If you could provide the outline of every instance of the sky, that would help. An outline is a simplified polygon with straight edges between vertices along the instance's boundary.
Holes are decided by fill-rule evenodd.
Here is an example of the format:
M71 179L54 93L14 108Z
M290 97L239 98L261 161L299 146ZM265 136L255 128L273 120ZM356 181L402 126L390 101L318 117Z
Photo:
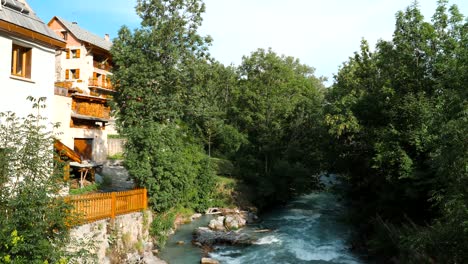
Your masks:
M296 57L303 63L316 68L316 76L328 77L328 86L340 67L354 52L359 50L360 41L365 38L372 48L379 39L387 40L391 39L395 23L395 14L410 5L414 0L205 0L207 11L203 14L204 22L198 33L212 36L214 41L210 51L214 58L226 65L240 65L243 56L247 56L259 48L270 48L278 54ZM46 24L54 16L59 16L70 21L76 21L82 27L101 36L108 33L113 39L122 25L126 25L131 28L138 28L140 20L133 10L137 0L81 0L77 1L49 0L28 0L29 5ZM436 9L437 0L419 0L419 7L428 22ZM468 0L449 0L449 4L456 4L463 15L468 16Z

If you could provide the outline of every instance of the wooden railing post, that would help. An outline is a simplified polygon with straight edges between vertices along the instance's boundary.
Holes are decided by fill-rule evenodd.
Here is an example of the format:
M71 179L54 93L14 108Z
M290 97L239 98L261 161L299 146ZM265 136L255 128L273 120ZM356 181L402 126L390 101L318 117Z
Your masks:
M111 197L111 218L114 219L116 215L116 193L114 192L112 192Z
M146 210L147 208L147 190L145 187L143 190L143 209Z

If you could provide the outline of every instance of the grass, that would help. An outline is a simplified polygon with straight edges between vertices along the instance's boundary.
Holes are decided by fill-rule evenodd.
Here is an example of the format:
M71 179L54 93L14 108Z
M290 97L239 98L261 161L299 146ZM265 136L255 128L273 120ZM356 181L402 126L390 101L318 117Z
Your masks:
M100 186L101 185L97 183L93 183L93 184L86 186L82 187L84 188L70 189L69 194L72 195L80 195L85 194L92 193L98 190Z
M233 178L222 176L216 176L216 183L215 202L215 206L220 207L236 207L236 203L234 197L235 192L237 184L238 184L237 180Z
M124 157L123 153L117 153L113 155L107 157L108 160L123 160L124 158Z

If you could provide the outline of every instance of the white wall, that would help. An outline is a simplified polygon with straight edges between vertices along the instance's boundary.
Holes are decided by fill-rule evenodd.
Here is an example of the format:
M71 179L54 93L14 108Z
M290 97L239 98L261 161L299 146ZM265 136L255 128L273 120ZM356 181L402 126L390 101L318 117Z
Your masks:
M54 112L53 117L54 123L60 122L60 127L55 130L58 139L69 148L74 149L74 138L82 138L93 139L93 151L92 155L95 162L104 162L107 158L107 130L72 128L70 126L70 122L72 110L71 111L72 98L63 96L55 95L53 99Z
M70 126L71 111L72 99L71 97L60 96L58 95L54 95L53 100L53 123L60 123L60 126L54 131L57 135L57 138L64 144L72 149L73 149L74 145L73 138L74 137L70 136L72 132Z
M48 117L51 122L52 107L54 91L55 50L39 45L29 41L14 37L8 36L4 33L0 31L0 112L11 111L16 113L20 116L25 116L32 111L32 104L25 99L29 96L37 97L47 97L46 103L48 107L42 111L42 115ZM13 42L23 46L32 48L32 55L31 76L31 80L20 80L11 76L11 54Z
M107 158L107 134L106 130L93 129L89 129L71 128L71 134L73 138L72 141L76 138L82 138L93 139L93 153L92 151L93 160L99 163L103 163ZM68 147L74 148L74 145Z

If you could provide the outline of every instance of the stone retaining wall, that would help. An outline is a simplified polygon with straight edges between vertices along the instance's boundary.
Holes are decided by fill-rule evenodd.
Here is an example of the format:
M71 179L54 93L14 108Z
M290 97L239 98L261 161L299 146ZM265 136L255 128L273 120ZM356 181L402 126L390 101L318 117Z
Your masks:
M79 244L81 248L71 247L70 250L76 251L80 249L86 250L91 254L95 255L97 259L97 263L128 263L136 261L142 261L140 263L165 263L160 261L152 255L153 244L149 233L149 229L153 218L151 212L147 210L143 212L134 213L118 216L113 220L109 219L97 221L92 223L76 227L71 230L70 234L74 241Z

